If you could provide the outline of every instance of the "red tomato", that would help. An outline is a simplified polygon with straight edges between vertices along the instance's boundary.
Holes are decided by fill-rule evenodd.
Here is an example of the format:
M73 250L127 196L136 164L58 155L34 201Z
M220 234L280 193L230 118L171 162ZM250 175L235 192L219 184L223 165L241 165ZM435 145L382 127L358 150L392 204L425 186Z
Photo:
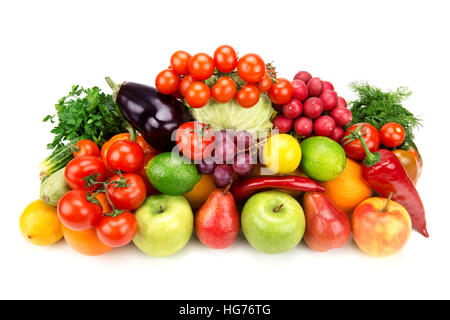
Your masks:
M214 61L216 68L220 71L224 73L228 73L232 71L236 68L238 62L237 60L237 56L236 52L233 47L232 47L228 45L222 45L215 50L214 57Z
M222 103L226 103L232 100L234 97L236 93L236 86L234 82L231 78L225 76L220 78L212 88L211 91L212 96L217 102Z
M112 144L107 154L107 163L109 167L114 171L120 170L120 171L129 173L134 172L140 170L143 164L144 157L144 153L141 147L138 143L128 140L120 140L122 141L117 141Z
M92 140L86 139L85 139L78 141L75 146L77 150L73 152L73 156L75 157L86 156L90 156L99 157L100 155L99 147Z
M86 187L86 178L90 176L95 176L95 181L99 182L103 182L105 179L105 175L106 171L105 166L103 162L100 158L91 156L81 156L71 160L66 167L65 172L65 176L67 183L71 189L83 189L87 191L93 191L98 189L100 185L98 184L90 187Z
M193 121L182 124L177 130L176 135L176 142L181 152L188 158L195 160L202 160L204 157L209 156L212 151L208 146L212 146L215 139L214 133L212 129L208 126L198 121ZM208 154L204 154L206 150Z
M138 174L132 173L127 173L122 175L126 182L126 186L120 186L120 184L113 183L108 185L107 190L108 195L112 203L116 209L128 210L130 211L135 209L139 207L144 201L146 197L146 189L145 184L143 180ZM120 175L115 175L110 179L110 183L115 181L117 182L121 180Z
M137 172L136 172L143 180L145 184L147 193L147 196L159 193L153 186L150 182L147 175L146 171L146 167L148 163L152 158L158 154L160 153L158 152L152 152L154 153L149 153L145 155L144 160L144 164L142 168Z
M179 90L182 96L184 97L186 94L188 88L191 83L195 81L190 74L188 74L181 80Z
M205 80L209 78L213 75L215 68L213 58L208 55L204 53L198 53L192 57L189 61L189 71L192 76L195 80Z
M258 86L254 84L245 84L239 91L236 96L236 100L239 104L241 106L245 108L250 108L257 104L260 98L260 92Z
M273 103L281 105L284 104L288 103L291 99L293 94L293 87L290 81L286 79L282 78L280 78L274 83L272 85L269 91L269 97Z
M365 141L370 151L374 152L378 150L380 145L380 138L379 134L377 130L372 124L364 123L361 130ZM366 155L362 146L360 140L355 140L345 144L349 139L342 140L342 144L347 156L355 160L361 160L365 159ZM355 130L361 123L358 123L348 128L343 137L350 135L350 132Z
M163 94L168 95L176 94L178 90L180 83L180 79L178 75L175 71L168 69L161 71L157 76L155 81L155 85L158 91Z
M138 226L135 216L131 212L127 211L115 217L110 216L106 215L102 217L98 224L96 229L98 237L105 245L112 247L121 247L126 245L131 242L136 234Z
M272 80L270 76L266 73L261 81L258 82L258 86L261 93L263 93L268 92L272 85Z
M81 231L89 229L97 225L102 216L102 209L101 205L89 201L87 192L84 190L72 190L65 194L60 200L57 207L58 216L61 222L68 228L75 231Z
M238 62L237 69L238 73L242 80L251 83L256 83L263 80L266 70L265 64L263 59L259 55L255 54L246 54L240 58Z
M209 88L205 83L199 81L195 81L191 83L186 91L185 97L186 101L189 105L190 106L194 108L200 108L206 105L208 102L211 96L211 92Z
M185 75L189 73L189 71L188 64L191 57L192 56L188 53L184 51L180 50L181 51L176 51L171 57L171 66L173 70L177 73L181 75Z
M392 122L384 124L380 130L380 135L381 143L385 146L389 148L394 148L399 146L404 142L405 138L405 131L401 125L397 123L393 122Z

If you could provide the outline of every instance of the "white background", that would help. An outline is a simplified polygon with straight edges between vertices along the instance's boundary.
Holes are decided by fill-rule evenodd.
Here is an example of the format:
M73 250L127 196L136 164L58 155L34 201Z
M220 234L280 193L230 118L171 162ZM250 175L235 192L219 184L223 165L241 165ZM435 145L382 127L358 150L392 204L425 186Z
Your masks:
M55 298L242 299L359 298L449 298L450 277L449 234L450 212L448 208L449 152L448 142L449 118L449 37L448 1L217 1L2 1L0 5L0 85L1 131L0 288L0 298ZM354 97L347 85L353 80L367 80L383 88L410 87L414 93L405 105L424 118L424 126L416 136L426 165L418 187L427 210L430 238L426 239L414 232L404 250L392 258L378 259L367 257L350 242L345 248L326 253L315 253L302 244L286 254L266 255L253 250L241 237L229 250L217 251L204 247L194 237L183 251L169 258L154 258L145 255L131 245L99 257L85 257L73 251L62 241L50 247L40 247L29 244L20 235L18 224L20 214L28 203L38 198L38 164L47 155L46 144L51 140L50 127L40 122L44 116L54 112L54 103L69 91L73 83L88 87L96 84L107 91L103 76L110 75L117 83L125 80L153 84L157 72L168 66L171 53L180 49L193 53L204 51L211 54L221 44L232 44L241 54L252 52L260 53L266 61L274 60L280 75L290 79L301 68L333 83L339 94L350 100Z

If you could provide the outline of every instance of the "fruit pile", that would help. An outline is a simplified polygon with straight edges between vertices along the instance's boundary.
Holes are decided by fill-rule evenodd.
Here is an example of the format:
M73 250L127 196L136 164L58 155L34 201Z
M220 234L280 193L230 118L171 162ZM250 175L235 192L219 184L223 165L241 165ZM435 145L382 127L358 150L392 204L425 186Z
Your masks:
M278 77L272 64L266 64L257 53L238 56L232 47L226 45L218 47L212 57L204 53L191 55L184 51L175 51L170 60L170 67L157 75L154 87L127 81L119 85L105 78L113 91L112 95L103 94L99 88L84 89L74 85L68 96L61 98L56 106L57 115L44 118L56 122L53 142L47 146L55 151L41 163L41 199L33 202L22 213L20 224L23 237L36 245L49 245L64 237L70 247L84 255L100 255L133 242L143 253L158 257L174 254L184 248L194 233L203 244L214 249L224 249L232 245L241 232L252 247L265 253L281 253L295 248L303 240L313 250L322 252L345 246L352 235L358 247L369 255L382 257L394 254L401 250L409 239L412 227L428 238L424 208L415 186L421 173L422 160L414 141L413 130L421 121L400 104L409 93L401 90L384 92L367 84L353 85L361 99L350 102L351 108L347 108L347 102L335 92L332 84L303 71L298 72L292 81ZM358 120L352 119L353 110Z

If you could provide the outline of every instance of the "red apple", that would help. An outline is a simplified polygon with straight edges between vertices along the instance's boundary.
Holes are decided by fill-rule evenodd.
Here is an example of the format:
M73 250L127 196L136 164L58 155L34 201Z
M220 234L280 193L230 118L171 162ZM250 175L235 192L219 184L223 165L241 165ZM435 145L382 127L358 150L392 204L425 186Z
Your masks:
M371 256L380 257L384 257L392 255L398 252L404 247L410 236L412 226L410 217L407 211L403 206L396 202L385 198L375 197L364 200L354 211L352 218L352 225L353 237L356 243L361 250Z
M351 225L348 217L343 211L336 207L330 199L325 193L317 192L307 192L304 197L303 204L306 220L306 231L304 237L306 244L312 249L316 251L325 252L331 249L343 247L348 242L351 232Z

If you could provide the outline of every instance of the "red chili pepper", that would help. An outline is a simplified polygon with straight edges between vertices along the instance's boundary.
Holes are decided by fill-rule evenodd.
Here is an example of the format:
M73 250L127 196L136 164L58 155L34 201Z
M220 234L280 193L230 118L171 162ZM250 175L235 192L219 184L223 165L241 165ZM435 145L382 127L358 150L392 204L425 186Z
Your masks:
M366 154L366 158L363 162L363 166L362 172L364 180L368 183L370 187L380 195L387 198L392 191L393 194L392 199L402 205L408 212L411 218L412 226L424 236L429 237L426 225L425 210L420 197L414 185L408 176L400 161L393 152L385 149L381 149L373 153L370 152L363 138L361 131L355 130L354 138L358 138L361 142Z
M308 178L296 176L263 176L265 177L243 178L233 183L231 187L231 192L237 202L242 202L258 191L266 189L277 188L295 191L301 191L305 192L312 191L322 192L326 189L313 180Z

